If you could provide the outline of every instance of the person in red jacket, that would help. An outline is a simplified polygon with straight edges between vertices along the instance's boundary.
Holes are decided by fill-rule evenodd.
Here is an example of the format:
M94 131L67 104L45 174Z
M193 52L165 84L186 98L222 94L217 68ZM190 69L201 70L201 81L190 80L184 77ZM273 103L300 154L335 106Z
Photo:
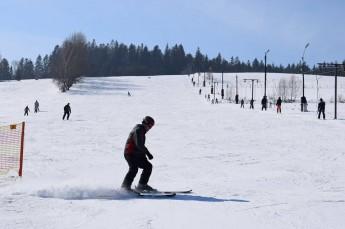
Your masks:
M138 186L136 188L137 191L158 191L147 184L151 175L152 169L152 164L148 160L152 160L153 156L145 146L145 134L154 126L155 122L153 118L149 116L143 118L142 124L138 124L132 129L126 142L124 152L124 156L129 166L129 169L125 177L121 186L124 189L128 191L132 190L131 187L133 181L137 173L139 168L143 169L139 182Z

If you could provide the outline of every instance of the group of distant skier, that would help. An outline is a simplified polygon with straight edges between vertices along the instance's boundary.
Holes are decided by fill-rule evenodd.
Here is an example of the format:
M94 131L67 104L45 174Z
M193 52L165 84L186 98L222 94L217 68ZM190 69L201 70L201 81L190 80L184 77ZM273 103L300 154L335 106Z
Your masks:
M323 119L325 119L325 103L324 101L321 97L320 100L318 104L318 111L317 109L318 115L318 119L320 119L322 113ZM301 111L304 112L308 111L307 108L308 103L305 96L301 96ZM280 96L276 101L276 112L278 113L282 113L282 100ZM261 109L263 110L267 110L267 108L268 100L266 94L262 99L261 102ZM239 101L239 96L237 93L235 97L235 102L236 104L240 103L240 108L244 108L245 101L243 98ZM205 98L213 104L215 103L219 103L218 99L216 98L211 100L211 98L210 94L205 94ZM253 109L254 109L254 99L250 99L249 101L250 107L248 108ZM195 86L195 82L193 78L192 77L191 83L192 81L193 86ZM202 93L202 89L200 88L198 92L200 96ZM270 102L270 107L272 106L272 102ZM211 88L211 92L212 94L212 90Z
M70 103L67 103L64 107L64 113L62 118L64 121L65 117L66 117L68 121L71 113L71 110ZM34 113L38 113L40 111L39 106L39 102L36 100L34 104ZM28 104L24 109L24 116L28 116L28 115L30 111Z
M36 113L40 111L39 108L39 102L36 100L34 104L34 113ZM28 116L28 115L30 111L28 104L24 109L24 116Z

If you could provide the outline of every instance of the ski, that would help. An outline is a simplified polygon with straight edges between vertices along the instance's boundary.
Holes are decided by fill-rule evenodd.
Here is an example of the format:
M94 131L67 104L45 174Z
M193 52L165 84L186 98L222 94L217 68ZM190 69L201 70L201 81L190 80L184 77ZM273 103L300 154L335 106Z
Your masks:
M172 193L181 194L185 194L192 193L192 189L187 189L189 190L184 190L170 191L160 191L160 190L157 192L164 193Z
M176 196L176 193L170 192L135 192L141 197L172 197Z
M172 197L176 195L176 193L172 192L162 192L156 191L152 192L146 191L141 191L133 189L129 190L126 190L126 192L130 192L137 195L141 197Z
M142 191L134 189L130 189L132 190L127 190L127 192L131 192L141 197L173 197L177 195L175 194L188 194L192 192L192 189L183 190L171 191L159 191L161 190L153 191Z

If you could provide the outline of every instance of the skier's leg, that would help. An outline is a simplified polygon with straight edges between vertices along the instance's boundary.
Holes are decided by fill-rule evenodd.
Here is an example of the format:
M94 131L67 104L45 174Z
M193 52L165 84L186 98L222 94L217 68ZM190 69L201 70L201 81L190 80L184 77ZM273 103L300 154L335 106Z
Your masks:
M125 156L125 158L129 166L129 169L125 177L121 186L123 188L130 189L131 187L131 185L138 171L138 167L133 159L129 157Z
M139 182L139 184L144 185L146 185L148 182L152 172L152 165L145 157L145 160L141 161L141 164L140 162L139 167L143 169Z

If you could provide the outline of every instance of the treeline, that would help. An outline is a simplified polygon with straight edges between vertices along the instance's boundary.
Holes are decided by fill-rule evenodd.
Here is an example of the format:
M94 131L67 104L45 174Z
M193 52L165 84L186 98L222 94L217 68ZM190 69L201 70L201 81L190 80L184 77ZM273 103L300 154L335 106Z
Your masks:
M206 55L198 48L195 54L186 53L182 44L177 44L170 47L167 44L163 51L157 45L150 49L144 45L136 45L132 44L128 45L115 41L105 44L97 44L95 40L88 42L83 34L79 33L75 33L65 40L61 46L57 45L54 49L51 54L43 56L39 55L34 62L26 58L22 58L10 65L5 58L0 59L0 80L11 80L50 78L56 79L56 82L65 81L58 86L63 91L68 90L68 88L82 76L116 76L139 75L158 75L189 74L197 72L265 72L265 65L263 61L256 58L252 61L242 61L237 57L232 57L227 60L219 53L215 58L210 58ZM289 64L286 66L281 65L267 64L267 72L288 73L301 73L302 68L301 64ZM316 72L318 69L314 66L311 70L308 65L303 65L304 72L309 73Z

